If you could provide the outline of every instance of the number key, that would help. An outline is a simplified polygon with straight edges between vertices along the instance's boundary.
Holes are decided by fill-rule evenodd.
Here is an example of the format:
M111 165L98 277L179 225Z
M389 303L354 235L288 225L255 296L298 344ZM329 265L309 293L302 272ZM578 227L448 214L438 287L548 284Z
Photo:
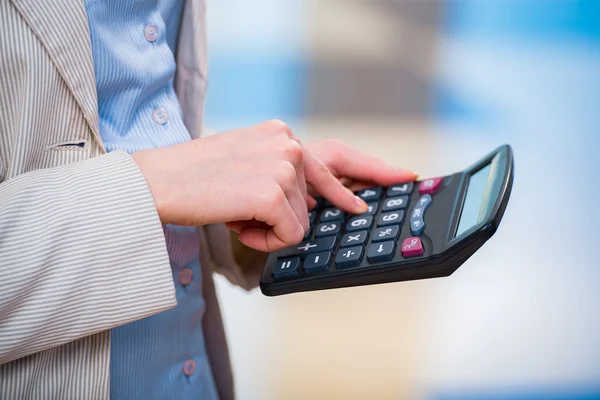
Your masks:
M368 211L360 215L374 215L377 213L379 204L376 202L372 203L368 203Z
M386 213L380 215L377 223L378 227L386 226L391 225L398 225L402 223L404 216L404 211L402 210L398 210L400 211L397 211Z
M320 222L327 222L337 220L343 220L345 216L344 212L337 208L328 208L330 209L325 209L321 214L320 218Z
M413 182L406 182L408 183L399 184L391 186L388 188L387 195L388 197L392 197L397 196L406 195L410 194L413 190L414 185Z
M383 212L387 212L406 208L408 204L409 200L409 196L399 196L401 197L396 197L390 198L384 201L382 209Z
M373 223L373 217L370 215L361 215L353 217L349 220L346 226L346 231L351 232L359 230L370 229Z
M356 195L360 197L362 199L367 202L374 201L378 201L381 196L382 192L382 188L378 187L374 188L371 188L362 190L356 193Z
M325 222L327 223L322 223L318 225L315 231L315 237L320 237L336 235L340 232L341 227L341 223L339 222Z

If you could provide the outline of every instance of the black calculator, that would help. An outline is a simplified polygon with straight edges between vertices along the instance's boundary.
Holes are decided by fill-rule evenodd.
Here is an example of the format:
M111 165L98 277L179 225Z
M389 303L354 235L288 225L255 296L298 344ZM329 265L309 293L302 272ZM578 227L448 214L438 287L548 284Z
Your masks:
M373 187L356 192L369 206L368 212L358 215L349 215L323 200L309 214L311 228L301 244L270 254L261 278L260 287L265 296L273 296L299 292L404 281L449 276L483 245L496 232L509 200L513 179L513 155L510 145L503 145L465 170L451 175L384 187Z

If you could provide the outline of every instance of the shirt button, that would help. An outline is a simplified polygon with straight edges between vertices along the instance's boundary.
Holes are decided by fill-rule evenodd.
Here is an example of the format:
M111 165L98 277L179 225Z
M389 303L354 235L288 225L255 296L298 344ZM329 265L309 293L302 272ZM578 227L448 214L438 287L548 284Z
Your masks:
M191 269L185 268L180 271L179 275L179 279L180 283L184 286L187 286L192 282L193 278L193 272Z
M153 25L147 25L144 29L144 34L147 41L152 42L156 41L158 37L158 29Z
M190 360L186 361L183 367L183 372L186 376L190 376L195 372L196 368L196 362L193 360Z
M153 120L158 124L163 125L167 123L169 116L168 117L168 112L163 108L158 108L156 109L155 109L152 115Z

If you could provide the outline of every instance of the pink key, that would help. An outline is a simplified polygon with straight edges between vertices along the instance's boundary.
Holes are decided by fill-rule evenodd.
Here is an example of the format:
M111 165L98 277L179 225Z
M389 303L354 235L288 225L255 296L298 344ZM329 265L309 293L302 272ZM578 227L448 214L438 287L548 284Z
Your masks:
M424 195L425 194L433 194L439 189L443 182L443 178L441 177L435 177L437 178L433 178L427 179L421 182L419 188L420 193Z
M422 243L419 237L411 237L404 240L402 246L402 255L405 257L410 257L423 255L424 251L423 248Z

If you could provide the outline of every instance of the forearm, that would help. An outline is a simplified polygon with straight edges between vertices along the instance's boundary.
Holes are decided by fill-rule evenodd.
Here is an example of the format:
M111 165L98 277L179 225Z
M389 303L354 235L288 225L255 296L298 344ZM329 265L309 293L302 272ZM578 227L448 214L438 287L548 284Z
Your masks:
M128 154L117 152L75 164L24 174L0 185L0 364L159 312L175 305L174 287L162 229L152 198L143 176Z

